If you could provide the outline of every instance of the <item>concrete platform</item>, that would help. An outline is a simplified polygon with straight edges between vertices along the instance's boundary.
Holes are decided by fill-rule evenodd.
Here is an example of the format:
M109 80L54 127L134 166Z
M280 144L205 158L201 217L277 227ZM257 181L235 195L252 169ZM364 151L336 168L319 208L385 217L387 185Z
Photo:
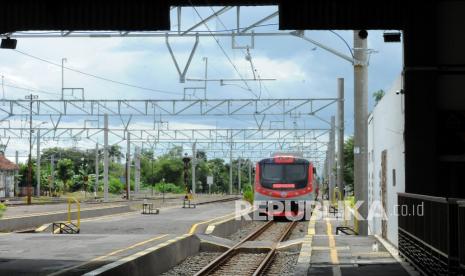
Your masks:
M67 206L60 206L63 208L57 211L39 212L32 212L29 214L14 216L7 216L0 219L0 232L17 231L19 230L32 229L39 227L44 224L67 220L68 213L67 212ZM131 210L129 204L120 205L106 204L104 205L81 208L80 215L81 218L88 218L104 216L125 213L130 212ZM76 218L76 206L72 206L71 217Z
M178 206L174 207L162 208L160 215L143 215L137 212L94 218L85 219L81 221L81 234L76 235L40 234L16 233L0 234L0 275L79 275L133 254L180 237L188 233L192 234L204 232L209 223L225 219L234 215L235 202L224 202L197 206L195 209L183 209Z
M361 236L340 234L336 236L335 231L336 227L344 223L330 216L319 220L314 219L316 216L310 220L308 233L304 240L299 258L296 275L346 275L344 276L352 275L401 276L416 275L405 263L401 262L396 253L391 253L391 245L389 250L383 245L386 242L378 237L372 236Z

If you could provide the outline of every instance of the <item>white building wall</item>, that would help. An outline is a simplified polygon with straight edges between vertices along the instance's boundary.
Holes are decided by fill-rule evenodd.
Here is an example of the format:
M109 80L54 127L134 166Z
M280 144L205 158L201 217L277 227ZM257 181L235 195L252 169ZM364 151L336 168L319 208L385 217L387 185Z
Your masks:
M381 177L382 169L381 165L382 153L385 149L387 153L386 160L386 197L387 233L386 238L397 247L398 243L397 228L398 225L396 213L397 206L397 193L405 191L404 146L404 95L395 93L401 90L401 76L395 82L391 88L373 110L368 119L368 179L368 200L371 207L374 201L382 202L381 187ZM382 223L381 218L373 218L369 223L369 230L371 234L382 234ZM395 181L393 171L395 169Z

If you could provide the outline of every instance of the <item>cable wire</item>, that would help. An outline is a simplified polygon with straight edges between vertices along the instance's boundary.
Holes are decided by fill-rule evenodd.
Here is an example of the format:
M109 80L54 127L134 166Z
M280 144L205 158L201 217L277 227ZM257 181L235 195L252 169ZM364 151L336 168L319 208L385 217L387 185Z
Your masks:
M155 89L127 83L115 80L100 76L85 72L80 70L65 66L62 67L65 69L90 77L104 81L133 88L154 92L166 94L176 94L181 95L182 93L175 92L171 91ZM19 50L13 50L16 52L25 56L44 62L61 68L62 66L62 65L30 54Z

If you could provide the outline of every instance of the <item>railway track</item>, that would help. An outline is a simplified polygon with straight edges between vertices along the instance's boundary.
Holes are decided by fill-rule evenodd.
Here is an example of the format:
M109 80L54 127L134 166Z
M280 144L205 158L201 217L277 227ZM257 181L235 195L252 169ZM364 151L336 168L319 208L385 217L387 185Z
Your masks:
M237 243L195 274L195 276L214 275L262 275L273 261L278 243L286 239L297 223L296 221L285 223L280 223L273 221L269 221ZM241 252L240 246L248 241L273 241L271 248L267 252L259 253Z

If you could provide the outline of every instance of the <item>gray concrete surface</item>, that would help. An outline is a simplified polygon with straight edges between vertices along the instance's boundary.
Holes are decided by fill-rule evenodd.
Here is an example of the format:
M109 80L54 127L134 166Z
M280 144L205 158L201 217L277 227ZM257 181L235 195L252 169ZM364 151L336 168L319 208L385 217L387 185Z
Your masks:
M362 275L366 276L371 275L384 275L401 276L409 274L396 259L390 253L377 238L373 236L337 235L335 233L336 227L343 224L343 221L335 220L331 216L328 221L325 219L316 221L311 243L310 262L308 270L304 274L300 270L298 275ZM302 250L309 250L306 248L302 247Z
M47 223L67 220L68 213L65 210L39 213L33 213L29 215L11 216L0 219L0 232L4 232L21 230L35 228ZM80 214L81 219L124 213L131 211L130 207L127 205L107 205L96 207L81 209ZM75 220L77 211L75 205L71 212L71 217Z
M108 264L97 269L84 274L85 276L102 275L114 276L119 275L158 275L169 270L173 266L177 264L189 256L196 254L199 250L200 244L200 240L194 235L187 234L171 240L163 244L149 248L138 253Z
M187 233L200 233L204 231L209 223L223 220L234 213L235 202L226 202L201 205L194 209L184 209L177 207L164 208L159 215L143 215L137 212L105 217L85 219L81 222L81 235L25 234L14 233L6 234L0 234L0 275L47 275L53 272L61 271L63 275L79 275L133 254L155 246L168 240L179 237Z

